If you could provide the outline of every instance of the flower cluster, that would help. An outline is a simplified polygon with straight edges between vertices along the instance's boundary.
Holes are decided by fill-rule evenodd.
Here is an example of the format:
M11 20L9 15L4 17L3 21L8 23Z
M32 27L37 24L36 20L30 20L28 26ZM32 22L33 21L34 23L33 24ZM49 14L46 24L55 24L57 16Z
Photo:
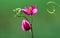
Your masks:
M37 8L36 6L30 5L30 7L29 8L25 7L23 9L19 8L14 9L16 10L12 10L16 12L15 15L16 13L15 18L16 16L20 17L24 17L24 19L22 21L22 26L21 26L23 31L26 32L26 31L30 31L32 35L32 38L34 38L32 26L32 23L30 22L29 21L25 16L21 16L22 12L27 15L31 15L29 16L37 14L38 9ZM20 15L19 16L19 14L20 14Z
M37 7L36 7L32 5L30 5L29 10L26 6L23 10L22 8L23 13L27 14L25 15L30 15L37 14ZM22 24L22 29L23 31L27 31L31 30L32 26L30 22L26 19L23 19Z
M37 10L37 6L30 5L30 7L29 8L25 7L23 9L19 8L18 8L14 10L13 11L17 12L15 16L21 13L22 12L27 15L33 15L37 14L38 8ZM27 31L31 30L32 26L32 24L28 21L30 20L27 20L26 18L22 20L22 29L23 31ZM21 16L20 15L20 17L21 17ZM24 15L24 17L25 17L25 16Z

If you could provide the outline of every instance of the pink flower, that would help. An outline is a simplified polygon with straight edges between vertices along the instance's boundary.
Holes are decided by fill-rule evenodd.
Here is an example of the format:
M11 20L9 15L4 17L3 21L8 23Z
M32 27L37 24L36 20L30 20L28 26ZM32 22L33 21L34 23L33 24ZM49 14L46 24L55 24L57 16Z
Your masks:
M23 12L28 15L35 14L37 14L37 7L36 7L32 5L30 5L29 10L26 6L23 10Z
M23 31L27 31L31 30L31 25L28 20L24 19L22 22L22 29Z

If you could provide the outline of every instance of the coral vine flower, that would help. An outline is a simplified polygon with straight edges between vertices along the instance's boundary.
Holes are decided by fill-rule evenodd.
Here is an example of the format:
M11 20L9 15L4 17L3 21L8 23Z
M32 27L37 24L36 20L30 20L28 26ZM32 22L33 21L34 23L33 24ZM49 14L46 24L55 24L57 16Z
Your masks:
M23 10L23 12L28 15L35 14L37 14L37 7L36 7L32 5L30 5L29 10L26 6Z
M28 20L24 19L22 22L22 29L23 31L27 31L31 30L31 25Z

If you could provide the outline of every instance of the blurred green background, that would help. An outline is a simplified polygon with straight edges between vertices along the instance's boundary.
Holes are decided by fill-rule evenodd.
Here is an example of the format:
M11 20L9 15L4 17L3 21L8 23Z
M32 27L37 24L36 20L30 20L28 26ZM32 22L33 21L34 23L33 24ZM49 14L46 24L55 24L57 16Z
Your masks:
M56 10L55 14L56 12L56 17L54 14L50 14L46 11L47 7L46 3L50 1L54 1L55 2L59 5L60 5L60 0L0 0L0 38L31 38L31 33L27 32L23 32L21 28L21 23L23 18L18 18L16 17L15 19L14 14L14 12L12 10L16 8L22 8L26 6L29 7L30 5L30 4L39 6L38 7L38 14L37 15L33 15L32 17L33 19L33 23L32 21L33 26L34 38L60 38L60 7L56 6L55 5L56 9L54 10ZM30 17L28 16L27 16L28 18Z

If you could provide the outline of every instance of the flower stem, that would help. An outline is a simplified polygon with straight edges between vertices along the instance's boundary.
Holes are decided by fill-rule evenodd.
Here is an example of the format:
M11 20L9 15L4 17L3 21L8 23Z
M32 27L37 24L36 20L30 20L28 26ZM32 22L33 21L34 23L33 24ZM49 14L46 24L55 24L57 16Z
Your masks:
M27 17L23 16L17 16L19 17L23 17L29 21Z
M33 31L32 27L31 30L32 38L34 38ZM32 25L32 24L31 23L31 25Z
M33 32L33 28L32 24L30 25L32 26L31 30L32 38L34 38ZM30 16L31 20L31 23L32 23L33 17L32 19L32 15Z

